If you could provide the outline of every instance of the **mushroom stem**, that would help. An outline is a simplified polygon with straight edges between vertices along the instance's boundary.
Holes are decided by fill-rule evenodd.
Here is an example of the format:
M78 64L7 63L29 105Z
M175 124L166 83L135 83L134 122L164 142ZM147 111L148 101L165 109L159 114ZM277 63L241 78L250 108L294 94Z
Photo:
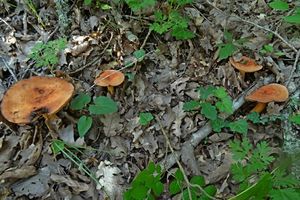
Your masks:
M265 103L258 102L257 105L249 112L255 112L259 113L263 111L265 108L267 104Z
M242 80L244 81L245 77L245 72L241 70L239 70L239 71L241 75Z
M112 86L107 86L108 91L112 96L114 92L114 87Z

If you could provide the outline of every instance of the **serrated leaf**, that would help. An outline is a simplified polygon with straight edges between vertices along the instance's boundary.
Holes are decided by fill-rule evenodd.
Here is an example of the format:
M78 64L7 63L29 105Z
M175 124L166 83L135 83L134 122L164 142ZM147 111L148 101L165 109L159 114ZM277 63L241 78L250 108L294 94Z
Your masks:
M73 99L70 104L70 108L73 110L80 110L84 108L89 102L90 104L91 98L89 95L82 93L81 93Z
M288 3L285 2L281 0L275 0L270 3L269 4L270 7L277 10L285 11L289 9L289 7Z
M246 134L248 131L248 125L247 121L243 119L239 119L239 120L232 122L229 123L228 126L229 127L231 131L239 133Z
M227 97L223 97L222 100L217 102L216 105L216 106L220 112L223 112L228 114L232 114L233 112L233 103L229 96L225 96Z
M221 132L222 128L224 128L226 125L226 121L225 123L224 119L218 118L214 120L211 120L211 125L214 132Z
M216 120L217 118L217 112L216 107L211 104L207 102L203 102L205 103L201 103L201 114L205 116L207 118L211 120Z
M220 46L219 49L219 60L222 60L227 58L233 55L233 54L237 49L237 48L234 44L230 43L228 43L219 45Z
M300 14L294 14L296 15L287 16L283 18L284 20L285 21L289 23L300 24Z
M251 121L256 124L259 123L260 123L260 117L259 113L255 112L252 112L246 116L246 119Z
M228 96L228 95L224 87L220 87L214 90L214 96L219 97L217 98L222 99Z
M117 103L110 98L105 96L100 96L94 99L94 105L90 105L89 108L89 112L92 114L108 114L113 113L118 111Z
M200 108L201 104L199 101L192 100L192 101L185 102L183 105L183 110L186 111L190 111L195 110Z
M290 188L286 188L282 189L272 189L270 192L270 196L272 200L294 200L299 199L300 195L300 192L295 190L296 189Z
M77 123L77 127L79 135L81 138L85 136L85 135L91 127L92 125L92 118L88 116L81 116L78 121Z
M208 86L206 87L200 87L198 88L199 96L202 100L208 99L207 98L211 95L213 95L215 90L216 90L216 87L212 86Z
M141 112L139 115L139 123L142 125L146 125L150 123L154 118L152 114L148 112Z
M237 162L241 161L246 158L250 151L253 147L249 140L250 139L244 138L241 142L237 140L231 141L229 144L230 149L233 155L233 160Z

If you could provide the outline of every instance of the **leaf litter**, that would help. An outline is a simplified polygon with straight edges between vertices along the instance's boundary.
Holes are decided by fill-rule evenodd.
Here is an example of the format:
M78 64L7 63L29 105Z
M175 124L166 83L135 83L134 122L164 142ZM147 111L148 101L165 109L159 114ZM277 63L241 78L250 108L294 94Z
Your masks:
M89 149L81 149L75 153L96 175L99 181L97 186L80 170L61 154L56 155L55 160L50 149L50 138L47 128L40 123L19 128L16 134L1 123L0 173L1 181L6 180L4 187L13 191L6 195L13 199L22 196L41 199L49 196L54 199L64 197L82 199L103 199L108 196L112 199L121 199L122 193L136 174L151 160L158 162L164 159L168 152L165 139L156 120L145 126L139 124L139 112L149 112L161 118L163 128L167 130L169 139L174 149L182 152L180 161L184 164L188 175L204 175L207 182L216 184L223 193L221 198L226 198L232 195L234 185L228 181L229 171L232 160L227 143L236 136L226 131L211 135L206 142L195 147L184 144L194 132L200 129L205 123L205 119L201 114L184 112L182 108L185 101L198 98L197 87L208 85L223 86L234 99L259 78L273 73L278 81L284 82L289 76L293 66L294 53L281 43L268 37L264 31L248 24L240 23L234 16L228 17L217 9L200 2L195 2L195 6L185 8L186 15L192 16L191 28L198 33L199 38L186 41L174 41L170 35L160 36L152 33L146 40L147 18L153 14L152 9L142 11L147 17L137 20L137 16L124 8L105 11L82 5L77 2L69 12L69 29L66 33L68 41L67 47L61 55L56 69L61 70L70 77L78 92L87 91L91 94L109 96L118 102L119 112L99 117L93 116L95 123L85 138L79 138L74 122L80 117L75 112L65 109L66 115L59 113L61 124L55 124L58 133L57 137L69 145L82 146L99 150L94 152ZM22 3L13 9L9 3L2 2L6 11L0 11L1 19L0 62L0 100L9 86L18 80L35 75L48 75L52 73L47 67L37 68L27 55L38 40L43 42L64 36L54 29L59 21L54 12L55 5L41 1L35 5L41 11L37 14L47 23L47 27L41 28L40 20L27 10L23 13L26 6ZM238 71L234 70L227 62L217 59L218 45L224 41L224 33L227 29L234 33L235 40L245 38L244 49L251 52L258 51L272 41L274 48L282 50L288 59L280 59L272 55L254 55L265 67L263 71L242 80ZM268 6L263 0L250 3L220 1L214 3L216 7L229 13L238 13L240 17L275 30L275 19L260 14L268 11ZM131 82L127 76L125 83L112 94L108 94L106 89L93 87L94 76L107 69L123 70L124 74L129 73L135 75ZM272 140L275 147L278 137L282 139L280 124L265 126L251 124L249 134L255 144L262 140ZM132 54L142 46L147 52L143 60L129 67L121 68L129 61L138 61ZM278 114L284 105L269 104L267 114ZM284 26L279 26L279 31L286 38L293 40L290 32L284 33ZM296 89L299 76L294 78L292 83ZM242 112L249 111L242 106ZM239 112L232 117L239 118ZM172 171L175 166L166 169Z

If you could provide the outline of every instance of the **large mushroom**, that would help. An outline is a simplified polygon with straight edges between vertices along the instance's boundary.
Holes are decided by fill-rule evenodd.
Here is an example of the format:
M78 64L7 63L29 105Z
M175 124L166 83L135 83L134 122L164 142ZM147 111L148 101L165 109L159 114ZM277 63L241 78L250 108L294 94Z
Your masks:
M113 87L117 86L123 83L125 77L123 73L117 70L106 70L104 71L98 75L94 82L96 85L104 87L107 87L109 92L112 94L113 94Z
M257 64L255 61L255 60L245 56L242 56L239 60L235 60L232 56L229 60L230 64L235 68L238 69L240 73L243 80L244 80L245 74L245 73L249 73L258 71L262 69L262 65Z
M40 77L36 76L28 79L24 79L11 86L5 94L2 101L1 106L1 111L3 115L8 121L19 124L27 124L33 122L42 115L47 118L48 117L55 114L65 106L71 98L74 90L74 86L70 83L62 79L53 77Z
M289 96L289 94L288 89L284 86L280 84L273 83L268 85L263 86L244 98L249 101L253 101L258 102L256 106L250 111L252 112L257 112L259 113L264 110L264 109L269 102L283 102L287 100Z

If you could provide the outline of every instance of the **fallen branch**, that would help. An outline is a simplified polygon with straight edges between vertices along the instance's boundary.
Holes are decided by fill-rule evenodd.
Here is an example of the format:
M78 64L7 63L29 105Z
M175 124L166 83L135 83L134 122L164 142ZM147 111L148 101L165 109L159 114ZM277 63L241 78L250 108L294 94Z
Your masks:
M182 147L181 148L181 149L185 149L187 147L191 145L195 148L198 144L212 132L212 128L209 122L207 122L204 126L197 131L193 133L189 139L184 142ZM274 81L276 79L272 76L264 79L260 80L255 84L251 87L246 90L246 91L233 101L233 108L234 112L238 110L245 102L244 97L249 93L255 90L263 85L268 84ZM182 153L181 151L174 151L163 159L160 163L167 170L170 168L179 160ZM229 115L225 118L227 118L231 115Z

